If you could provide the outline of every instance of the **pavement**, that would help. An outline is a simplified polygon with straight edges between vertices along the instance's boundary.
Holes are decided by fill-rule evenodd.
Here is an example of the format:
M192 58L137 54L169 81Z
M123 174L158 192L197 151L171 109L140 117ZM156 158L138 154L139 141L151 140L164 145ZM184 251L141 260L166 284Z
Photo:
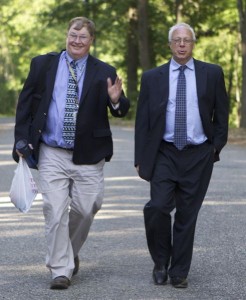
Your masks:
M14 122L14 118L0 118L0 299L13 300L46 300L50 299L69 300L92 300L96 299L109 300L160 300L246 300L246 233L246 143L236 142L228 143L221 154L221 161L215 164L213 175L207 195L199 215L196 232L192 264L188 279L189 283L188 289L175 289L169 283L165 286L155 286L152 281L151 275L153 267L147 248L144 228L142 208L149 199L149 184L138 178L133 166L134 148L134 129L130 126L120 125L112 126L114 145L114 155L112 161L105 166L105 195L103 207L97 215L93 223L89 236L79 255L81 263L79 273L73 277L72 284L68 290L49 290L50 275L45 266L46 243L44 236L44 220L42 212L42 200L41 195L37 196L30 211L24 214L18 211L10 201L8 194L16 165L11 156ZM34 179L37 175L37 171L33 171Z

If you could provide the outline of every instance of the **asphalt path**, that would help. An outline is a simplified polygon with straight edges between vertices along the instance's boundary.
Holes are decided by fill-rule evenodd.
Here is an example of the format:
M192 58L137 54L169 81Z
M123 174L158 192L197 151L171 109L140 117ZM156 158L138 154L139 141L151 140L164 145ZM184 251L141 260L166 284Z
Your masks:
M13 118L0 118L0 299L15 300L43 300L54 299L65 300L70 299L79 300L110 299L125 300L156 299L173 300L246 300L246 181L246 146L242 143L228 144L224 149L221 155L221 161L216 163L208 192L200 212L197 225L194 248L194 253L189 278L189 285L187 289L175 289L169 283L165 286L154 286L151 276L153 265L147 250L142 211L144 205L149 199L149 184L138 178L133 165L134 129L130 127L117 125L112 127L114 143L114 155L112 161L105 166L105 195L103 207L94 220L89 236L79 255L81 263L79 273L73 278L72 283L68 290L49 290L50 275L45 266L46 243L44 236L44 220L42 212L42 199L39 194L36 198L30 211L25 214L18 211L10 201L8 196L9 190L16 165L11 156L14 122ZM33 170L33 175L37 179L37 172Z

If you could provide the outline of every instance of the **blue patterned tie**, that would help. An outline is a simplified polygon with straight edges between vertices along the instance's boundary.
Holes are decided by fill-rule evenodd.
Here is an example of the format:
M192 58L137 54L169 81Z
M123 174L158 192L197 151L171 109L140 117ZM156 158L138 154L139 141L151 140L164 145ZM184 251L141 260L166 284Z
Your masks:
M179 73L177 85L176 102L175 118L174 139L174 145L175 145L177 149L182 150L185 146L187 143L187 126L186 105L186 80L185 76L184 71L187 67L186 65L179 67Z
M67 95L65 109L63 128L63 138L68 144L72 144L74 142L76 123L76 115L77 111L76 104L76 100L78 96L77 90L77 86L75 81L70 70L69 69L69 74L67 91ZM70 64L74 72L75 79L76 77L77 79L76 65L74 60Z

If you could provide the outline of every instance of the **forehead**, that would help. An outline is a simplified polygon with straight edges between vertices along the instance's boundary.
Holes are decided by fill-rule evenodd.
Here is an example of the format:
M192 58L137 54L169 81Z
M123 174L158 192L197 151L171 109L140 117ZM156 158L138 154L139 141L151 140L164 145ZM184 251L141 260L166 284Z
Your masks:
M77 28L76 24L74 24L70 27L69 32L75 32L81 34L89 33L89 32L86 26L83 27L79 30L75 28Z
M178 28L173 32L172 37L192 37L192 32L188 29L183 27L179 27L181 28Z

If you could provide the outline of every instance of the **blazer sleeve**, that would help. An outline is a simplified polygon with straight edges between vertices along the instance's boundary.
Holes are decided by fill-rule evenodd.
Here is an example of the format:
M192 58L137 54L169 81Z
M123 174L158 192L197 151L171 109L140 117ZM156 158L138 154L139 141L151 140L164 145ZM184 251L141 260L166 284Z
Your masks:
M214 109L213 122L214 134L214 138L213 143L218 153L219 153L226 143L227 141L228 133L228 129L229 107L229 102L226 90L223 71L221 67L219 67L219 68L216 85L216 99Z
M141 160L142 153L145 145L148 131L148 119L149 121L148 114L149 111L148 106L148 82L146 73L145 72L142 76L141 80L140 91L137 106L136 116L135 123L135 161L134 163L136 167L140 164Z
M124 117L127 113L130 107L130 102L128 98L127 99L124 92L123 89L120 97L119 100L119 105L115 108L109 98L108 103L108 107L109 105L110 112L114 117L119 118ZM117 76L115 69L112 75L110 77L114 83Z
M32 106L32 102L33 96L35 93L35 88L37 80L38 73L37 69L35 65L35 58L31 61L29 73L26 79L22 89L19 95L16 111L15 130L15 143L19 141L17 140L23 139L27 139L25 140L29 141L30 125L31 127L32 118L31 114Z
M19 158L15 150L15 146L18 141L23 139L27 140L28 143L32 143L31 138L31 132L33 120L35 116L35 111L37 111L37 108L40 103L42 97L41 95L43 88L44 74L52 61L54 56L59 53L52 52L47 54L35 57L31 60L29 72L22 89L19 95L16 111L15 130L14 129L15 140L13 152L13 157L17 162Z

